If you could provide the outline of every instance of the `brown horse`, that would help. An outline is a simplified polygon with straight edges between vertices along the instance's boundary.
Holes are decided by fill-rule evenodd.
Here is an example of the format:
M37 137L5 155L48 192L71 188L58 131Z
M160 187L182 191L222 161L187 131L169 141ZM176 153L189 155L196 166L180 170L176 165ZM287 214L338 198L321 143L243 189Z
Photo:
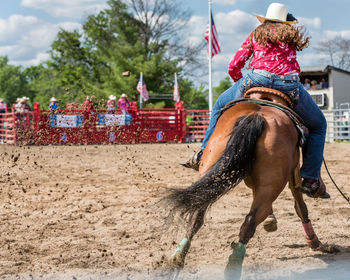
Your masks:
M225 270L225 279L240 279L243 259L245 254L245 246L253 236L257 226L273 213L272 205L289 181L289 186L295 201L295 210L302 222L308 245L313 249L332 252L333 248L322 245L315 234L308 216L308 211L302 195L297 189L300 184L298 134L294 124L286 114L277 108L251 103L239 103L224 111L218 121L214 132L203 154L199 171L201 178L186 189L172 189L170 194L165 198L172 207L172 215L176 212L188 222L186 237L182 240L169 260L171 267L182 268L193 237L203 225L205 214L209 207L221 197L236 186L243 180L248 187L252 189L253 197L251 208L240 229L239 236L239 242L231 244L233 251ZM282 99L277 102L286 105Z

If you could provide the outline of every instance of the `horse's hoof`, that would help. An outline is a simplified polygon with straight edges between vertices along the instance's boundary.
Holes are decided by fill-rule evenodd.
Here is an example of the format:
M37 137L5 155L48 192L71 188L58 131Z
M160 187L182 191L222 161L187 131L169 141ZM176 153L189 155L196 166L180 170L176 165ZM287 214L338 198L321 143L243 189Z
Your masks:
M232 242L231 246L233 250L233 252L229 257L229 259L225 269L224 275L224 279L227 280L238 280L241 278L243 261L245 254L245 245L239 242L237 243Z
M277 221L274 215L272 214L273 215L269 215L265 220L263 224L264 229L268 232L272 232L276 231L278 227L277 226Z
M169 267L182 269L184 266L185 258L187 254L190 247L190 241L186 238L184 238L180 243L168 260Z
M325 253L334 254L340 252L340 250L335 246L325 244L321 244L320 248L318 249L322 252Z
M340 250L336 247L331 245L323 244L318 240L317 236L315 236L313 240L307 240L307 242L309 246L312 251L320 251L320 252L332 254L340 252Z
M184 266L184 261L182 257L178 255L172 255L168 260L168 265L170 269L182 269Z

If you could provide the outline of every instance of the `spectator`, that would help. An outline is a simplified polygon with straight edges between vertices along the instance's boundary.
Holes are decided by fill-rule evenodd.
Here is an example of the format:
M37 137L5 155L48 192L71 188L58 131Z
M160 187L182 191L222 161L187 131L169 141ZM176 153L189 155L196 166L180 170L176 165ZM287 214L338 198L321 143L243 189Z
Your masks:
M23 111L22 108L23 108L22 103L22 98L18 98L16 99L15 110L18 114L19 113Z
M0 97L0 114L2 113L6 113L7 111L7 105L2 97L1 99Z
M118 102L118 106L121 111L122 111L123 115L126 115L127 114L130 107L130 103L128 99L126 94L124 92L119 99Z
M84 127L88 128L89 127L93 127L95 124L95 118L94 113L95 111L93 101L92 102L93 97L89 97L88 95L83 103L83 105L82 110L84 122ZM87 139L84 140L87 141Z
M310 80L306 78L303 85L304 89L309 90L311 86L310 84Z
M114 114L116 110L117 105L116 100L116 96L112 95L111 96L110 94L109 99L107 103L107 113L110 114Z
M29 98L27 97L23 97L21 101L23 107L22 108L23 112L26 113L30 111L30 108L31 110L29 103L28 105Z
M322 78L321 81L321 89L325 89L329 87L329 85L328 80L327 82L325 78Z
M310 89L313 90L318 90L319 88L319 87L316 80L312 80L311 82L311 86Z
M52 97L49 104L48 109L50 113L49 114L49 122L51 127L55 127L56 126L57 118L55 112L59 107L57 100L56 101L55 97Z
M88 95L82 105L83 114L84 113L92 113L93 115L94 110L94 106L92 101L90 97Z
M58 109L59 107L57 100L56 101L55 97L52 97L50 100L49 106L48 107L49 111L53 111Z

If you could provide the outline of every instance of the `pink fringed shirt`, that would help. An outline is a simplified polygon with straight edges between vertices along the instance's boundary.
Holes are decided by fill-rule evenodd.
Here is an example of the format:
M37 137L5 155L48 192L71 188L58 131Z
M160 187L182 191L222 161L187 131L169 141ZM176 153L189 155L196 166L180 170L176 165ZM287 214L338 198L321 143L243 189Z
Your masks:
M254 39L252 35L249 35L238 51L236 53L229 65L229 70L228 72L230 76L235 82L242 78L241 70L251 55L254 54L251 64L251 69L262 69L274 74L281 75L300 74L300 67L296 59L296 50L294 46L281 43L273 44L269 44L265 47L258 44Z

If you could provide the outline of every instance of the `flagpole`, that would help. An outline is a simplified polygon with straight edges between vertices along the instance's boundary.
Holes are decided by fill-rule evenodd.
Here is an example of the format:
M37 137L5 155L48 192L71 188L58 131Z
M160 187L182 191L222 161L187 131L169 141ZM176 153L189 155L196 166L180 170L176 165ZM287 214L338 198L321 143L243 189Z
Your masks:
M176 81L177 84L177 74L175 71L174 76L174 83ZM179 98L177 95L176 98L175 102L179 102ZM174 84L174 86L175 86L175 85Z
M212 28L211 13L212 15L211 8L211 0L208 0L209 12L209 39L208 43L209 55L209 111L212 112L213 103L212 90Z
M142 100L143 94L143 79L142 72L140 72L141 89L140 94L140 108L141 110L143 106L142 105L143 98Z

